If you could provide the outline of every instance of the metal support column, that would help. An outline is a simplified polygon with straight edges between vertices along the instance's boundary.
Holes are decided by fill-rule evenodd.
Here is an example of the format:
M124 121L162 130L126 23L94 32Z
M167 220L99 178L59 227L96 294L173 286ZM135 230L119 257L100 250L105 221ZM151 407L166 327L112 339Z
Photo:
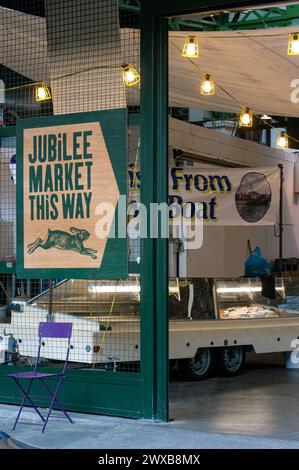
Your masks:
M168 92L167 87L168 75L167 71L168 57L168 33L167 20L162 17L151 15L151 5L144 2L142 12L141 49L141 67L143 79L141 89L141 201L147 208L148 218L150 212L149 208L151 203L166 203L168 198L168 121L167 104ZM159 236L155 239L143 238L141 249L141 335L142 363L145 384L144 389L145 417L164 421L168 421L168 240Z

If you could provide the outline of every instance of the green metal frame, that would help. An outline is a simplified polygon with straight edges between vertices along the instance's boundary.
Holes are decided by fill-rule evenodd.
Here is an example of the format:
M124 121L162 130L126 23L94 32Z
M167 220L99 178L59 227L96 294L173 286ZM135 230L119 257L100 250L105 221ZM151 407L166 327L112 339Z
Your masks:
M245 30L266 28L273 27L284 27L299 24L299 5L291 5L285 9L274 7L266 9L256 10L245 12L242 14L236 12L232 19L228 19L220 29L239 30Z
M0 275L3 274L15 274L16 272L16 263L14 262L0 262Z
M168 23L164 16L154 15L151 10L153 3L143 2L142 7L141 42L141 68L143 76L141 91L141 201L148 209L151 203L158 203L167 202L168 192L168 147L167 143L168 131L168 89L167 85L168 79L167 69L168 59ZM141 343L142 347L141 363L145 381L145 391L146 417L164 421L168 421L168 249L167 240L162 238L152 239L148 237L141 240Z
M12 127L0 127L0 138L11 137L16 137L16 127L14 126L10 126Z
M299 24L299 5L290 5L285 8L273 7L240 11L232 13L226 13L226 9L223 13L205 17L205 16L192 19L185 19L173 18L169 19L169 28L174 31L183 30L213 31L230 30L239 30L289 26ZM141 0L118 0L119 9L128 12L136 14L140 12L141 5Z

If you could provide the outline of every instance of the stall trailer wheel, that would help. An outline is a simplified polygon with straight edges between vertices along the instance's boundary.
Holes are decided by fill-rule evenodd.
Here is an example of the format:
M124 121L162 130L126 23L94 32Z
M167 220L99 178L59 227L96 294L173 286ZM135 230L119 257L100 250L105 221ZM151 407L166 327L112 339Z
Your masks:
M215 367L219 375L229 377L235 376L239 374L243 371L245 365L246 357L246 353L244 348L240 346L230 347L220 348L214 351Z
M198 381L202 380L210 376L214 368L214 364L212 352L209 348L199 348L196 353L195 358L181 359L179 361L179 367L185 379L191 380Z

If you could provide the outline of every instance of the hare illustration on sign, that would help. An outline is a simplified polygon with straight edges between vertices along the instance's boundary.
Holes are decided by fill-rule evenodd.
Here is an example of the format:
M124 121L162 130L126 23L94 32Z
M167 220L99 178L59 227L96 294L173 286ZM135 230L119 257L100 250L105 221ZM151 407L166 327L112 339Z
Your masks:
M86 230L73 227L70 228L70 233L60 230L52 230L48 229L48 233L44 240L37 238L36 241L28 245L28 254L31 254L38 248L48 249L55 248L62 250L67 250L76 252L82 255L90 256L93 260L97 258L96 254L94 254L98 251L91 248L84 247L83 243L90 237L90 233Z

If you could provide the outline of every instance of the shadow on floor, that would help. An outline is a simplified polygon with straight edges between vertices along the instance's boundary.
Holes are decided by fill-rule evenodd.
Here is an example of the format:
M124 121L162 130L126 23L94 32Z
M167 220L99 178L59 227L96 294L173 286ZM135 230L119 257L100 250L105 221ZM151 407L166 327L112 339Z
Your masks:
M0 450L2 450L7 449L5 450L14 449L22 449L35 448L30 446L29 446L17 441L16 441L13 439L7 434L1 431L0 432Z

